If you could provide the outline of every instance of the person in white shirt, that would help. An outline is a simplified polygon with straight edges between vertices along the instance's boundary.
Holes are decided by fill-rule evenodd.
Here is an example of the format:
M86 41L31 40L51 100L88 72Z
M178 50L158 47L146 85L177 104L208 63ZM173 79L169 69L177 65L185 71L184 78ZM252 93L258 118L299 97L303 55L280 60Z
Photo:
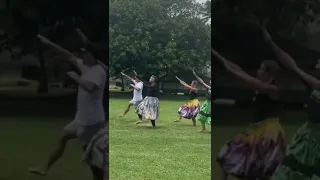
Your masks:
M64 128L63 134L60 138L58 147L53 151L48 160L42 168L30 168L29 172L39 175L46 175L53 164L63 155L66 145L69 140L77 138L82 143L84 150L89 143L93 136L106 126L103 102L103 97L107 75L106 71L98 62L92 53L84 50L81 59L50 41L41 35L37 35L41 42L59 51L70 58L67 60L80 70L82 76L80 76L75 72L70 72L66 73L78 84L77 109L75 119ZM103 180L104 176L104 171L97 167L91 166L91 168L95 180Z
M133 98L129 103L123 114L119 116L123 118L129 111L132 105L134 105L136 107L142 102L143 98L142 94L143 88L143 84L137 75L135 75L132 79L131 77L127 75L122 72L121 73L122 75L130 80L134 84L130 84L133 89ZM140 115L139 118L140 120Z

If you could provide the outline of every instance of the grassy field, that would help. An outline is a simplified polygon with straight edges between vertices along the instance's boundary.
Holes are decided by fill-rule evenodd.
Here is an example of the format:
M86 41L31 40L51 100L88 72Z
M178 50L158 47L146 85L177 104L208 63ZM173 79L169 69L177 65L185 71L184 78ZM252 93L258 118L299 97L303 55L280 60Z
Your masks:
M0 176L0 180L39 180L44 178L33 175L28 172L28 167L37 165L42 162L54 146L58 138L63 127L71 119L65 118L64 119L58 118L22 118L0 117L0 135L1 139L0 146L0 167L1 171ZM65 153L61 160L54 166L52 170L45 179L51 180L75 179L80 180L87 180L91 179L90 171L85 164L81 162L82 154L81 146L75 141L69 144Z
M150 122L146 122L140 125L135 125L135 121L138 119L132 108L123 120L118 117L125 109L130 99L110 99L109 106L110 128L110 179L113 180L167 180L201 180L211 180L211 146L210 142L211 136L210 132L202 134L198 132L200 124L193 128L191 121L185 120L180 123L172 122L178 118L177 110L185 101L169 100L160 100L160 120L157 122L158 126L155 130L149 127Z

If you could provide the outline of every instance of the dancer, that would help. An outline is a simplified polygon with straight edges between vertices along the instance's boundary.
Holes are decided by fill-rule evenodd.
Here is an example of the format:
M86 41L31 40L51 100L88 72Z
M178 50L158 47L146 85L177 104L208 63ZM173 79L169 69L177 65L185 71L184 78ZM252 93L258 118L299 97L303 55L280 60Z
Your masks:
M308 102L307 112L308 116L308 120L298 129L291 142L289 143L285 158L282 163L277 169L274 174L272 180L313 180L320 179L319 166L320 168L320 154L319 156L320 148L320 113L318 113L320 106L320 80L306 73L300 68L297 65L293 58L291 57L276 45L271 38L268 32L263 28L264 37L267 43L272 49L281 63L286 67L298 75L306 85L308 94L309 95Z
M109 152L108 125L105 126L107 127L102 129L97 133L95 134L89 143L85 151L83 160L91 167L97 167L93 170L95 170L97 175L94 180L102 180L109 179L108 175L109 175L108 171L109 165Z
M144 86L146 86L147 90L146 96L141 103L137 106L136 111L138 115L139 113L140 118L138 122L135 124L139 124L142 123L142 118L149 120L150 120L153 127L156 127L156 125L155 121L159 119L159 100L157 96L158 94L158 87L156 83L156 78L153 74L149 79L149 83L144 83Z
M196 121L197 120L201 122L201 128L200 132L202 132L206 131L206 124L211 125L211 79L208 86L198 75L197 75L195 71L193 71L193 75L196 77L197 81L201 84L207 89L206 100L201 106L200 109L200 111L196 117Z
M142 102L143 98L142 94L143 88L143 84L140 80L140 79L136 74L132 79L131 77L127 75L122 72L121 71L121 75L125 77L130 80L133 84L130 84L130 86L134 89L133 94L133 98L129 103L127 107L123 113L123 114L118 117L124 118L124 117L129 111L132 105L136 106L134 107L136 108L138 104ZM141 118L140 115L138 115L139 119Z
M270 60L266 60L262 62L257 74L259 78L255 78L249 75L238 66L222 57L219 53L212 49L213 54L223 63L228 72L233 74L257 91L254 102L255 110L255 123L246 131L238 135L232 140L227 142L221 150L218 156L217 160L222 170L222 179L226 180L229 175L232 175L236 177L252 180L260 179L261 180L269 179L272 175L276 168L282 161L285 154L286 147L285 143L284 132L279 122L279 113L281 106L278 100L279 93L277 88L273 82L277 71L279 67L277 63Z
M55 49L63 55L67 57L68 62L72 64L80 70L82 74L79 76L74 72L68 72L68 75L79 85L77 101L77 111L74 120L71 122L64 128L63 133L58 142L58 146L56 148L50 155L48 159L42 167L36 168L31 168L28 170L32 173L45 176L54 163L63 155L66 145L69 140L77 138L83 145L84 149L88 144L92 137L101 129L105 127L105 119L103 103L103 96L106 79L106 73L102 66L100 66L94 56L89 52L84 53L82 60L78 58L68 51L53 43L45 37L38 35L38 37L42 43ZM95 179L100 179L104 172L94 166L90 166Z
M195 119L200 110L200 103L198 99L197 81L193 80L191 84L192 85L189 85L185 82L180 79L176 76L176 79L185 87L189 89L189 101L181 107L180 107L178 111L179 115L179 120L173 121L176 122L180 122L182 118L188 119L192 119L193 125L194 126L196 126L196 119Z

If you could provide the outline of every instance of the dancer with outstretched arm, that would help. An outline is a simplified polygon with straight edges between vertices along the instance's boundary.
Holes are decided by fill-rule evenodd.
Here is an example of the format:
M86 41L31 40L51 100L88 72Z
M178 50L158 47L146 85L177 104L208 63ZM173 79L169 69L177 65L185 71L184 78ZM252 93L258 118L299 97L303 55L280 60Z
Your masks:
M158 95L158 87L156 81L156 76L152 75L149 80L149 83L146 83L145 81L144 85L147 89L147 91L146 96L141 103L137 106L136 111L140 118L140 120L135 124L139 124L142 123L142 118L149 120L151 121L152 127L156 127L156 120L158 120L160 111Z
M245 131L226 143L220 151L217 160L222 170L222 179L226 180L229 175L245 179L254 180L258 179L262 180L269 179L272 175L276 168L282 161L285 154L286 147L283 129L279 122L279 113L281 106L280 102L278 101L279 95L279 91L273 82L277 71L280 68L276 62L269 60L263 60L257 73L257 78L251 76L245 72L237 65L227 60L214 50L212 49L213 54L223 63L228 72L233 74L240 79L250 87L257 92L255 96L254 105L255 124L252 125Z
M84 151L92 138L97 132L106 127L105 124L105 117L103 103L103 96L107 75L105 70L97 61L97 60L91 52L86 51L83 55L82 59L78 58L68 51L53 43L45 37L37 35L41 42L49 47L53 48L66 57L67 62L71 63L80 70L81 76L74 72L68 72L68 75L78 84L77 107L77 111L74 120L67 125L66 125L60 138L57 146L49 156L48 160L44 164L44 165L38 168L30 168L29 172L39 175L46 175L52 166L63 154L67 143L72 139L77 139L82 143ZM102 180L104 175L104 171L97 167L91 165L91 169L95 180Z
M265 39L267 43L272 49L275 54L281 63L287 68L294 72L305 84L307 88L308 98L307 102L308 106L306 110L308 118L304 124L298 129L290 143L288 144L288 148L284 159L282 163L277 169L274 174L272 180L313 180L320 179L319 166L320 168L320 112L319 114L320 106L320 80L309 74L305 72L300 68L297 65L293 58L276 45L266 30L262 28L264 35Z
M206 100L204 103L203 102L200 108L200 111L196 117L196 121L197 120L201 122L201 128L200 132L202 132L206 131L206 124L211 125L211 79L208 85L197 75L195 71L193 71L193 75L196 77L197 81L201 84L207 89Z
M190 85L183 81L179 78L176 75L176 78L180 83L182 85L189 90L189 101L181 107L178 109L179 119L173 122L180 122L182 118L189 119L191 119L193 123L193 126L196 126L196 117L198 114L200 110L200 103L198 99L198 92L197 85L197 81L193 80Z
M136 106L135 107L135 108L142 102L143 98L142 94L143 88L143 84L138 76L136 74L132 79L131 77L127 75L122 72L121 71L121 75L125 77L131 81L133 83L129 85L133 88L133 98L129 103L127 107L123 113L120 117L124 118L124 117L129 111L132 105ZM139 118L140 120L140 115Z

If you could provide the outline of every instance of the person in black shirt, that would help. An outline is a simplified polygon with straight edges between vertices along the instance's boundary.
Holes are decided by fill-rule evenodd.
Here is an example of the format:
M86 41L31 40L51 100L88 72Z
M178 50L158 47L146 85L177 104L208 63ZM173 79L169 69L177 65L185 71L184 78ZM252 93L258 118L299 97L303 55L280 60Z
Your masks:
M270 60L266 60L262 62L257 73L257 78L251 76L245 72L237 65L223 58L219 53L212 49L213 54L224 64L228 72L232 73L245 82L258 92L256 101L259 99L260 107L256 110L264 114L259 115L260 119L247 130L240 134L230 141L226 143L220 151L217 160L222 170L222 179L226 180L229 174L242 179L262 180L269 179L277 167L282 161L285 155L286 147L285 138L283 129L279 122L279 110L273 107L278 101L278 88L272 83L279 67L277 63Z
M305 84L307 88L308 100L307 102L308 106L306 110L308 116L308 120L298 129L291 142L289 143L285 158L280 166L279 165L273 176L273 180L289 180L304 179L308 180L315 179L320 179L319 167L320 167L320 121L320 80L306 73L301 69L297 65L293 58L292 58L285 52L274 43L266 29L262 28L263 33L266 41L271 47L281 63L286 67L291 70L299 76Z
M194 126L196 126L196 119L195 119L198 114L200 110L200 103L198 99L197 81L193 80L191 84L192 85L189 85L185 82L180 79L176 76L176 79L185 87L189 89L189 101L181 107L180 107L178 111L179 115L179 119L173 122L180 122L182 118L188 119L192 119L193 125Z
M157 126L156 125L155 121L159 119L159 100L157 96L158 96L158 88L156 82L156 77L153 75L152 75L149 80L149 82L145 82L143 83L145 88L147 88L147 92L146 96L141 103L137 106L136 111L139 116L140 120L135 124L139 124L142 123L142 118L146 119L151 121L153 127Z
M193 71L193 74L196 78L200 84L201 84L207 89L206 100L204 103L202 103L199 114L196 116L196 120L200 121L201 123L201 128L200 132L204 132L206 129L206 124L211 125L211 81L210 79L209 85L204 82L196 73L197 72Z

